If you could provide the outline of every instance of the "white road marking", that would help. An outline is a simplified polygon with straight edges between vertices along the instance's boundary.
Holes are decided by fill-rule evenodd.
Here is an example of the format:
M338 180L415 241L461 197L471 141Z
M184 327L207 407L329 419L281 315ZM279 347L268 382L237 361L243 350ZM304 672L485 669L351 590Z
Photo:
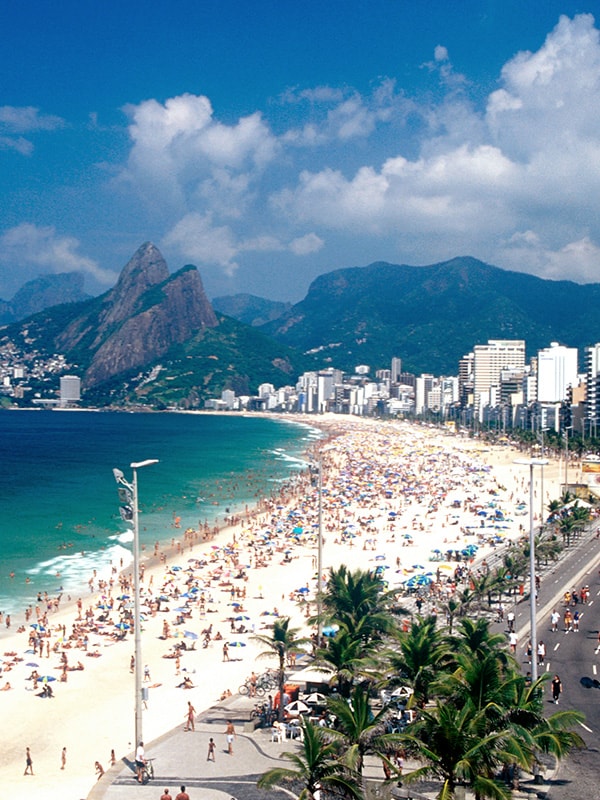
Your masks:
M597 673L597 669L595 663L592 667L593 674L596 675Z
M554 648L554 651L558 650L558 649L560 646L560 642L557 642Z

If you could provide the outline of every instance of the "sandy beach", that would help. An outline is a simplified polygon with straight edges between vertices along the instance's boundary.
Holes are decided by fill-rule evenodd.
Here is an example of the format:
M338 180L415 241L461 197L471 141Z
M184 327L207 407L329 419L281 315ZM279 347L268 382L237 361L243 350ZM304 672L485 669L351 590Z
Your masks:
M328 434L319 445L323 471L323 571L341 565L379 569L390 587L401 589L413 576L453 569L451 559L468 547L475 566L528 527L529 470L512 462L521 455L507 446L493 447L431 427L327 415L300 421L318 425ZM143 577L143 660L149 674L143 683L149 693L142 726L148 754L152 740L176 726L184 726L189 700L198 713L212 705L227 689L234 693L251 671L275 665L271 660L254 661L260 649L251 633L268 633L274 614L291 617L294 627L306 627L307 610L315 611L317 496L306 473L278 496L261 501L256 511L203 542L201 533L180 531L175 553L146 561ZM86 797L95 781L94 762L108 769L112 750L117 760L133 751L134 697L131 664L134 636L116 626L131 610L130 576L115 573L94 576L88 595L54 611L39 603L42 656L35 641L36 610L30 620L13 619L8 632L3 624L0 636L0 705L4 721L0 782L8 796L45 800ZM560 495L560 464L552 461L544 470L544 503ZM45 684L28 678L34 672L52 677L53 698L40 697ZM535 474L534 512L537 520L542 506L540 476ZM34 775L25 775L25 747L31 747ZM178 688L186 677L192 681L192 689ZM210 630L210 642L203 648L205 630ZM64 769L60 767L63 746L67 755ZM228 661L224 661L223 643L228 643ZM179 659L172 657L183 642Z

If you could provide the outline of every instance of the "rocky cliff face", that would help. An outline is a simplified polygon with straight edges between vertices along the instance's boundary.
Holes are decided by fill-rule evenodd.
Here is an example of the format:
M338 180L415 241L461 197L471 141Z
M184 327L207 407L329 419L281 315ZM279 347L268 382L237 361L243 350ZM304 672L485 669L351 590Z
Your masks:
M200 276L195 267L185 267L171 276L160 252L152 243L145 243L136 253L123 270L115 287L74 320L58 337L57 344L59 349L71 352L79 348L87 348L93 355L84 376L84 387L94 386L133 369L141 368L166 354L173 345L187 341L202 329L217 326L217 320L213 309L205 294Z

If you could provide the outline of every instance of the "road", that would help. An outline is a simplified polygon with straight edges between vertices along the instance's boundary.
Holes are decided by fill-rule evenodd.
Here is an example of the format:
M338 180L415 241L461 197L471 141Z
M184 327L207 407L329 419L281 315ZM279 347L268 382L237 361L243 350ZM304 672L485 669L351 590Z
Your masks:
M598 735L600 728L600 651L598 639L600 627L600 540L592 536L575 548L543 577L538 600L537 638L546 644L546 661L542 669L551 675L558 674L564 687L558 706L553 705L548 683L547 700L549 713L565 708L583 711L586 716L585 722L578 730L588 747L573 754L561 763L545 796L550 800L586 800L598 796L598 776L600 772L600 755ZM590 590L589 603L577 606L580 613L580 632L564 632L562 621L564 608L563 593L588 584ZM524 654L528 636L529 603L521 603L517 608L516 628L519 632L519 653L525 670L529 668ZM550 616L554 607L562 614L558 632L551 633Z

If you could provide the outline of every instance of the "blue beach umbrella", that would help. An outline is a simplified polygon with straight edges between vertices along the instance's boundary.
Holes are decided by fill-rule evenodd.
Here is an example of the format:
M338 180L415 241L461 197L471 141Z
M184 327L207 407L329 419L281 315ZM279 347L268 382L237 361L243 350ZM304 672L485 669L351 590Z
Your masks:
M38 623L34 623L29 626L31 627L35 630L41 632L45 632L46 628L40 624Z
M186 630L184 633L184 637L189 639L196 640L200 637L195 632Z
M45 675L37 679L39 682L44 683L55 681L57 679L53 676L49 675Z
M120 622L115 625L115 628L122 631L130 629L130 625L126 623L122 622Z
M233 642L229 642L229 647L246 647L246 642L234 641Z

